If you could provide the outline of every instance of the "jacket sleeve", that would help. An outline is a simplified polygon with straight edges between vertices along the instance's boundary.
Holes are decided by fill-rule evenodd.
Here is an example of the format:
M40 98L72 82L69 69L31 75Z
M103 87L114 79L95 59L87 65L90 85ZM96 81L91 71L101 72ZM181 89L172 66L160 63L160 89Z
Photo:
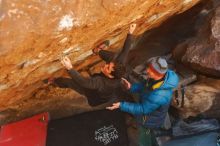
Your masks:
M129 34L128 33L124 44L124 45L122 49L116 57L115 59L116 61L121 63L125 65L126 65L127 57L130 51L133 47L133 41L135 37L133 35Z
M120 110L126 112L131 113L129 114L137 115L148 114L156 110L156 109L160 107L160 104L159 103L155 103L147 101L146 101L142 103L138 103L122 102L120 104Z
M144 87L144 83L143 82L141 83L136 83L132 84L130 89L128 90L132 93L136 93L141 91Z
M92 78L86 78L81 76L80 73L72 69L70 70L68 70L69 75L71 76L72 80L81 86L89 89L98 89L102 87L103 85L103 83L101 79L96 77L97 78L90 77Z
M135 36L131 34L128 33L123 47L124 48L128 49L126 48L130 49L129 50L133 48L133 45L132 45L135 38Z

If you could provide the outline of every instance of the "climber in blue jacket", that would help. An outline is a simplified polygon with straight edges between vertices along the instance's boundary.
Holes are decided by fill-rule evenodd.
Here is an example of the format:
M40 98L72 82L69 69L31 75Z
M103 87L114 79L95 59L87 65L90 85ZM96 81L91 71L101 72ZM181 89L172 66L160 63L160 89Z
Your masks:
M166 61L166 60L161 57L154 57L149 59L148 63L148 67L146 68L146 72L148 76L148 79L140 83L136 83L132 84L125 79L122 79L125 86L131 93L137 93L140 99L139 103L121 102L114 103L111 107L107 107L107 109L112 110L119 108L121 109L119 110L135 115L139 124L140 125L146 128L151 129L159 128L163 125L172 97L174 87L175 89L178 85L179 79L177 75L174 71L168 69L168 65Z

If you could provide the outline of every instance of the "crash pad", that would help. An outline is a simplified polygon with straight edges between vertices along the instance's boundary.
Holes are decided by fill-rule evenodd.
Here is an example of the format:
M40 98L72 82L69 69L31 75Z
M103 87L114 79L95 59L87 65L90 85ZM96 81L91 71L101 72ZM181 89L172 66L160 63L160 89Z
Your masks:
M197 135L184 138L180 138L171 140L169 141L165 144L162 146L216 146L217 144L217 139L218 133L216 132L208 132L210 133L206 133Z
M47 129L47 125L49 120L49 114L47 113L42 113L26 119L20 121L5 125L1 126L0 137L0 146L45 146L46 142Z
M64 146L62 145L69 146L127 146L128 144L127 132L126 127L124 113L117 111L99 110L101 111L95 111L81 114L66 118L63 119L53 120L50 121L48 127L47 146Z

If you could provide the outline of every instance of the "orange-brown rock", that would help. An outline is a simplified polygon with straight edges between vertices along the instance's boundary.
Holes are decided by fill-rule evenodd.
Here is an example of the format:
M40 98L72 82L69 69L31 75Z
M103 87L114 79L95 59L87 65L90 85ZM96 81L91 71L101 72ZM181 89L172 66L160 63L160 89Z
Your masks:
M104 40L109 39L112 48L119 48L123 43L129 24L134 23L138 23L137 35L141 34L145 31L153 28L157 26L167 19L190 8L201 0L110 0L77 0L73 1L61 0L11 0L9 1L0 1L0 90L0 111L7 111L10 106L14 106L21 101L25 101L35 97L35 92L44 86L42 80L52 76L59 76L63 75L63 69L59 61L61 55L68 55L77 69L85 69L90 63L99 62L97 57L92 55L92 48ZM46 102L43 99L39 106L46 106ZM37 107L33 102L32 106Z

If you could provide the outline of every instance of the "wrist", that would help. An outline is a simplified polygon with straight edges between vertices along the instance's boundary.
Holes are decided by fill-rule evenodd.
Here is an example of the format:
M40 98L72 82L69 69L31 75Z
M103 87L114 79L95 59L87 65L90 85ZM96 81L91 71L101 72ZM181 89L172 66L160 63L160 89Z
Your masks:
M121 108L122 102L119 102L119 108Z

